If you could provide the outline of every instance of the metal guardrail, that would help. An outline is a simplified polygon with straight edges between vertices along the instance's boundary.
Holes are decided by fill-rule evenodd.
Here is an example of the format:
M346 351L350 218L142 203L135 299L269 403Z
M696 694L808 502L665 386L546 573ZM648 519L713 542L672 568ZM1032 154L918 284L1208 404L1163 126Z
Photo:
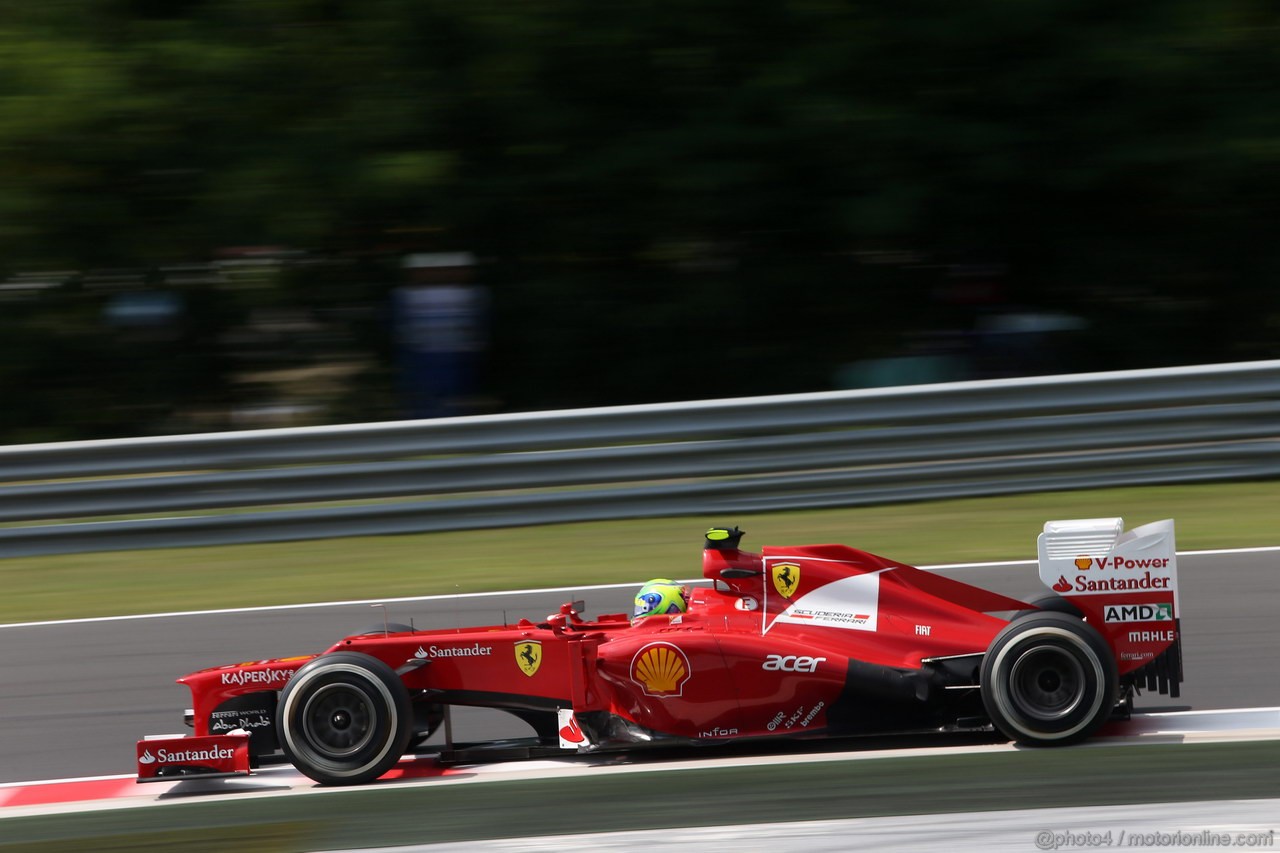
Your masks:
M399 533L677 514L726 516L754 512L1107 486L1276 477L1280 474L1280 361L1258 362L682 403L355 425L3 447L0 449L0 557Z

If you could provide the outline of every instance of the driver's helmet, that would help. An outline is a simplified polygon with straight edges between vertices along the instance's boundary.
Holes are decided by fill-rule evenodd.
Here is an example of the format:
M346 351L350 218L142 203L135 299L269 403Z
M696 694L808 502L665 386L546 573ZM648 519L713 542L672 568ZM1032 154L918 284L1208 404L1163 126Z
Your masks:
M685 587L669 579L653 579L642 586L635 597L633 618L660 615L684 613L687 609L687 591Z

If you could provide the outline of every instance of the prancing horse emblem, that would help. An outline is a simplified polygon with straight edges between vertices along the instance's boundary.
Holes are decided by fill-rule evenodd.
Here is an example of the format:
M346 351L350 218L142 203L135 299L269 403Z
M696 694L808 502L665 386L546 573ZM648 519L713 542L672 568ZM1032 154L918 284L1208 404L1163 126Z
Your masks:
M542 650L540 641L525 640L517 642L515 646L515 655L517 664L525 675L532 677L539 670L542 660Z
M775 588L781 596L789 599L796 592L800 579L800 566L794 563L779 563L771 566L771 576Z

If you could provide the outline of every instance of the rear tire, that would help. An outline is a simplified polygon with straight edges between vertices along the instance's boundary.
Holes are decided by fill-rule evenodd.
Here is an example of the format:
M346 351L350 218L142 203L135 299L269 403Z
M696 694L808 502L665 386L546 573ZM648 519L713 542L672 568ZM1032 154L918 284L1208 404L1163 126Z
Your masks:
M1095 629L1071 615L1056 612L1037 612L1009 623L992 641L983 660L980 679L983 704L995 727L1019 744L1040 746L1065 745L1084 740L1108 719L1115 704L1118 690L1117 668L1110 647Z
M413 714L408 693L398 675L385 663L368 655L351 652L337 652L318 657L301 667L284 687L277 710L277 728L284 753L299 771L323 785L354 785L374 780L394 766L404 753L413 729Z
M1084 619L1083 612L1071 602L1056 593L1048 592L1026 599L1026 603L1035 606L1036 610L1022 610L1015 613L1012 619L1021 619L1032 614L1042 612L1051 612L1064 613L1079 619Z

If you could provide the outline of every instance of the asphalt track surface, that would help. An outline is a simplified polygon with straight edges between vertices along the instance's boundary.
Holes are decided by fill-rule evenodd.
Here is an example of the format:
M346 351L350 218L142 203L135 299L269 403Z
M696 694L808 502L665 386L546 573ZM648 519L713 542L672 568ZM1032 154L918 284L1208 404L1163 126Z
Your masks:
M1280 799L1237 801L1217 801L1153 805L1021 810L992 813L894 816L856 819L687 828L674 833L669 829L501 839L369 849L363 853L620 853L658 848L667 853L718 853L725 850L746 851L802 850L806 853L917 853L922 850L945 850L951 853L1022 853L1026 851L1116 847L1135 850L1238 848L1267 850L1276 847Z
M211 665L320 652L347 634L382 622L383 609L352 603L297 608L179 615L151 618L0 627L0 782L123 774L133 772L134 743L145 734L183 733L182 712L190 703L186 689L172 682L176 677ZM1181 698L1142 696L1135 707L1143 711L1280 706L1280 683L1275 676L1275 661L1280 660L1280 550L1179 555L1179 580L1183 619L1185 681ZM547 615L569 598L585 598L588 614L628 611L634 588L449 597L386 604L386 618L424 629L462 627ZM1032 563L945 570L944 574L1018 598L1044 591ZM458 741L523 735L529 731L520 721L495 711L469 711L455 716L454 735Z

